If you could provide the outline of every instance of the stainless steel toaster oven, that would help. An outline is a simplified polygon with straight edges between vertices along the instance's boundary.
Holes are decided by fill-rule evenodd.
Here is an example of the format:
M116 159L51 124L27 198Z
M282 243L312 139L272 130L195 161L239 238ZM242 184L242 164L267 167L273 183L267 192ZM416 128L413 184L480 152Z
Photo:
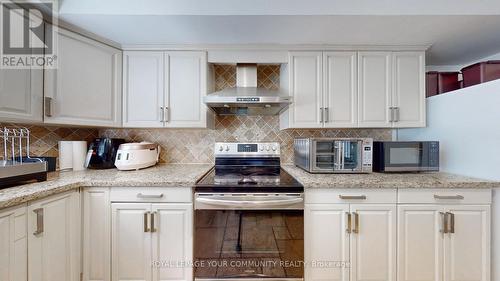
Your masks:
M373 139L369 138L300 138L294 140L294 161L295 165L311 173L372 173L372 161Z

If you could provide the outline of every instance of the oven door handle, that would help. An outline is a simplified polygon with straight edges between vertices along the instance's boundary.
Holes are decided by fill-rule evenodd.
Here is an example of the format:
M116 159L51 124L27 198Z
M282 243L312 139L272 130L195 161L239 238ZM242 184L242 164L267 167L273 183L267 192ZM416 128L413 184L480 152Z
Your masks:
M216 198L218 199L207 197L200 197L196 198L196 202L212 205L224 207L276 207L280 206L293 205L299 203L301 203L305 200L301 197L296 197L291 199L287 198L288 199L268 200L246 200L240 200L224 199Z

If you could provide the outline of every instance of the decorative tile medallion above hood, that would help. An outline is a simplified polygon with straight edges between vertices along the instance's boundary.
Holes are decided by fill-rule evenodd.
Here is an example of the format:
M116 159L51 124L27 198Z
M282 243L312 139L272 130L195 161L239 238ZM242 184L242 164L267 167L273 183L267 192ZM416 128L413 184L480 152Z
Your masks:
M285 92L279 90L281 89L271 89L259 87L257 69L257 64L245 64L236 64L236 87L228 87L210 94L204 98L204 102L219 115L276 115L287 108L293 99Z

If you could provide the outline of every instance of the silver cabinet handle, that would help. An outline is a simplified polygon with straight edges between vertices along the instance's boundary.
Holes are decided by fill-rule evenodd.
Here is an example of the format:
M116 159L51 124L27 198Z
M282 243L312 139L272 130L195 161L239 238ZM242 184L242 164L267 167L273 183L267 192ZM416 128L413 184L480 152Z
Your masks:
M137 196L139 198L149 199L156 198L162 198L164 196L163 193L159 194L146 194L138 193Z
M164 108L162 107L160 107L160 122L163 122L161 123L165 122L164 112Z
M449 217L449 229L448 233L452 233L451 234L455 233L455 215L453 213L449 212L447 212L447 214Z
M45 116L50 117L52 117L52 100L54 100L50 97L45 97L44 100L44 108Z
M353 212L354 218L354 227L352 231L354 233L358 234L359 232L359 214L357 212Z
M330 108L326 107L324 109L325 116L324 120L326 120L323 122L328 123L329 121L329 109Z
M156 210L155 212L152 212L150 216L151 220L151 224L150 222L151 225L150 232L156 232L155 223L155 215L157 214Z
M464 196L460 195L450 195L452 196L446 195L440 195L434 194L434 198L437 199L454 200L463 200L464 198Z
M150 211L146 212L145 211L143 220L144 228L144 232L150 232L150 228L148 226L148 220L150 212L148 212Z
M442 229L440 231L445 234L448 233L448 214L449 213L441 212L440 213L442 220Z
M324 121L324 108L320 108L320 123L323 123Z
M43 208L38 208L33 210L33 211L36 215L36 231L32 234L36 236L44 232L44 228L43 213Z
M394 122L394 107L389 107L390 115L389 122Z
M339 198L343 200L365 200L368 198L364 195L339 195Z
M394 110L395 114L394 112L395 117L394 118L394 122L399 122L400 118L400 108L398 107L394 107Z
M352 217L351 213L347 212L346 213L347 217L346 228L346 232L350 234L352 232L352 228L351 227L352 221L351 217Z
M164 120L165 122L169 122L169 107L165 107L164 112Z

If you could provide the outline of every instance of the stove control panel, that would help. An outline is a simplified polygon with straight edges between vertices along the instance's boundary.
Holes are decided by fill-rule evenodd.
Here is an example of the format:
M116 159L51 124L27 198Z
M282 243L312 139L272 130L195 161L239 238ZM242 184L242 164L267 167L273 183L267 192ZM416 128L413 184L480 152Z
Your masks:
M230 155L238 157L247 156L280 156L280 144L276 142L254 143L220 143L215 143L215 156L228 156Z

